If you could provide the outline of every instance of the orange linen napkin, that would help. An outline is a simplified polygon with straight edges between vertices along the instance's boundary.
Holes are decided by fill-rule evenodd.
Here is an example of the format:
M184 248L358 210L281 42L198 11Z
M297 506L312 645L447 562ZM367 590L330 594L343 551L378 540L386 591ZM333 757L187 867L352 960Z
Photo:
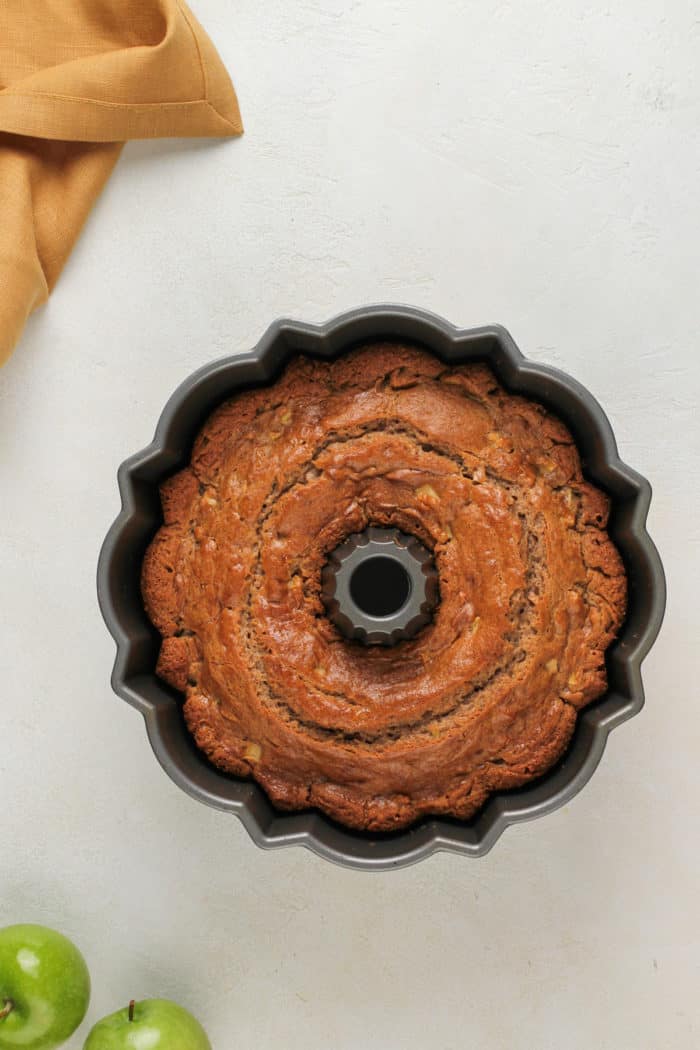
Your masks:
M95 199L110 175L126 139L178 136L232 136L243 131L234 87L212 43L185 4L175 0L0 0L0 365L9 356L32 309L47 300Z

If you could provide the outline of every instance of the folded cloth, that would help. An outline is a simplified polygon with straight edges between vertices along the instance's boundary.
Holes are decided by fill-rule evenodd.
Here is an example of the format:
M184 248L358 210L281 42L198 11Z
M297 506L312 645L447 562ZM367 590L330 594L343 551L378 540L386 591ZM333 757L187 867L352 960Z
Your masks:
M0 0L0 364L9 356L32 309L47 300L92 205L109 176L127 139L179 136L230 136L242 133L242 126L234 87L212 43L187 6L179 0Z

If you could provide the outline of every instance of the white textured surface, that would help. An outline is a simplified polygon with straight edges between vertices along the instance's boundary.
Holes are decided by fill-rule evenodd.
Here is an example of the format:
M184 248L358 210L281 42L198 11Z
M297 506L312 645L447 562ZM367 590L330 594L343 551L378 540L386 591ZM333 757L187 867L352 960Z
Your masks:
M199 0L193 5L235 74L248 134L236 143L129 145L48 307L31 320L22 344L0 376L0 529L2 698L0 924L31 918L61 927L81 944L95 976L91 1021L135 996L170 995L194 1010L209 1029L215 1049L458 1050L689 1050L699 1045L700 710L697 699L699 462L698 235L700 148L700 8L695 0L618 0L613 3L312 0ZM643 714L614 733L598 773L571 805L546 819L510 830L482 862L444 855L402 872L374 876L337 869L301 850L261 853L236 820L199 806L170 783L151 756L140 717L109 692L113 647L96 608L94 576L98 548L117 509L116 467L147 442L166 396L192 369L218 355L248 348L279 314L319 321L351 306L386 299L434 309L461 326L501 320L529 356L561 366L592 389L612 419L623 458L651 479L656 493L650 524L668 571L670 601L664 631L645 667L648 702Z

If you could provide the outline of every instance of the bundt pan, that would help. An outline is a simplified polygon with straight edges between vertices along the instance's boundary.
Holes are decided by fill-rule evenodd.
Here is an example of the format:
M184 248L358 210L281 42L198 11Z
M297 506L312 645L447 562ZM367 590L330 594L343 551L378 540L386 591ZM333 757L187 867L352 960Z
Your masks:
M258 846L267 848L298 844L347 867L379 870L408 865L443 849L476 857L487 853L508 825L545 815L567 802L582 788L599 764L609 731L641 710L644 698L640 667L660 628L666 599L661 561L645 527L651 492L648 482L620 461L611 427L601 407L583 387L562 372L524 359L507 331L497 325L462 331L433 315L406 307L378 306L354 310L318 327L285 319L273 324L253 351L207 364L183 383L166 404L151 445L122 464L118 477L123 506L102 547L98 571L98 594L103 617L118 646L111 684L118 695L143 713L152 749L166 772L188 794L212 807L237 814ZM420 345L450 364L486 360L506 388L543 403L568 425L579 447L585 476L611 496L610 534L622 555L628 576L628 614L616 642L607 650L608 692L581 712L567 752L545 776L519 789L495 794L471 822L429 818L401 832L381 834L349 831L316 812L284 814L275 810L258 784L222 773L196 748L185 726L180 696L154 674L161 639L144 613L140 590L140 568L145 549L162 522L158 484L188 463L194 437L214 407L241 389L272 382L292 355L301 353L329 360L364 342L390 338Z

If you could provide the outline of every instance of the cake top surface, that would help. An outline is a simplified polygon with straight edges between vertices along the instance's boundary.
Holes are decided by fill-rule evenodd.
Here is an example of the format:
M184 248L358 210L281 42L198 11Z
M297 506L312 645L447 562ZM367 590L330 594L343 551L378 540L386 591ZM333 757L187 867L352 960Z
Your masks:
M485 364L446 365L424 349L393 343L375 343L330 362L298 357L272 385L238 394L213 413L196 439L190 465L162 486L164 521L144 560L143 591L147 611L163 636L159 673L185 694L185 716L197 743L214 763L236 775L254 775L280 809L316 807L349 826L389 831L430 813L469 818L494 790L516 786L545 771L563 753L573 730L577 711L606 690L604 657L624 614L626 588L621 560L606 531L608 499L583 478L578 452L565 425L541 405L505 391ZM323 566L348 537L372 528L393 529L414 537L432 554L439 580L439 599L430 621L416 636L388 648L364 646L345 637L328 617L321 590Z

